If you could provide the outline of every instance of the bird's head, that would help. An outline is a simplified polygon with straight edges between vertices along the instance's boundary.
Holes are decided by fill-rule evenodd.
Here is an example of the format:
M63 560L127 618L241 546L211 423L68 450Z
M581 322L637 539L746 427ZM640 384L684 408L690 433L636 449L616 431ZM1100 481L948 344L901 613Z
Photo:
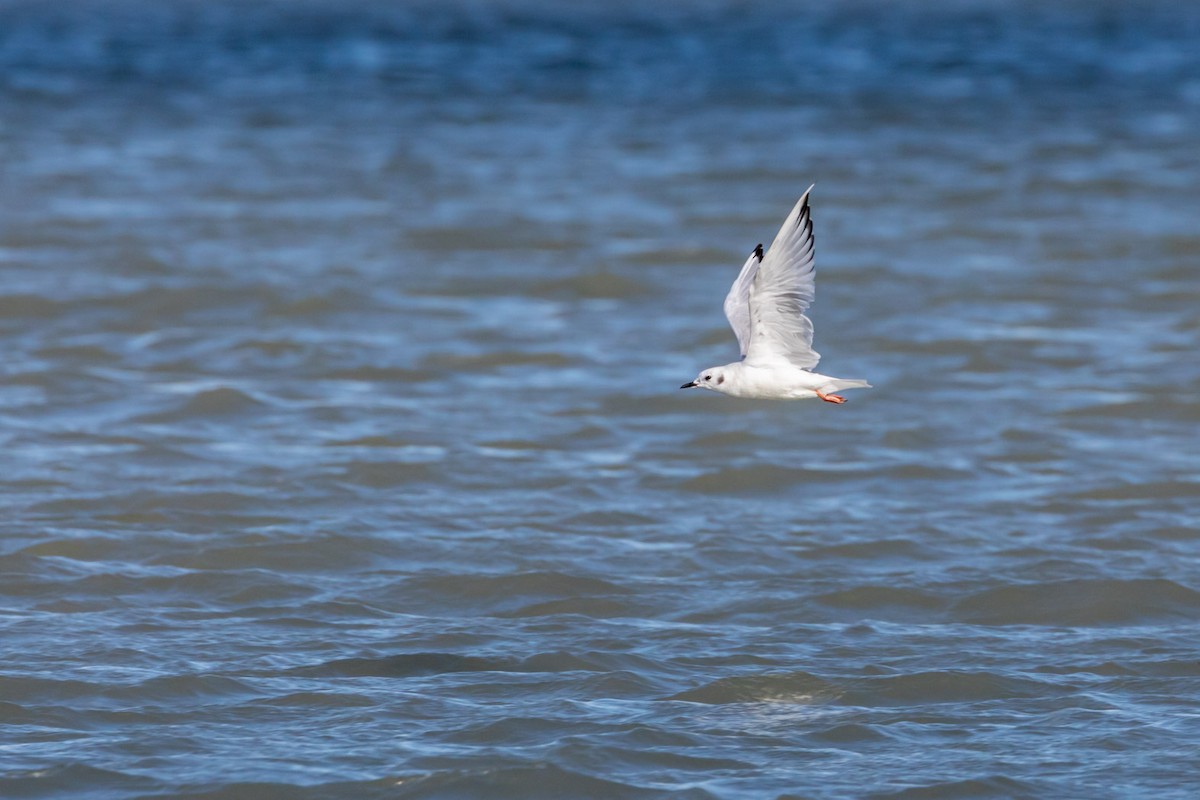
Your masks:
M724 385L728 377L725 367L714 367L703 370L693 381L684 384L680 387L681 389L698 387L720 392L724 391Z

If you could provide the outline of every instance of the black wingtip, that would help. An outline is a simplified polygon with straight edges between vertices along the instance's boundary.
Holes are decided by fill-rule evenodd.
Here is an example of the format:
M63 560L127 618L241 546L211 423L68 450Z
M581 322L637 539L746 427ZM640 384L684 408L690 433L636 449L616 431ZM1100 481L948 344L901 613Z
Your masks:
M753 253L757 258L761 262L764 256L763 246L762 243L759 243L754 250Z

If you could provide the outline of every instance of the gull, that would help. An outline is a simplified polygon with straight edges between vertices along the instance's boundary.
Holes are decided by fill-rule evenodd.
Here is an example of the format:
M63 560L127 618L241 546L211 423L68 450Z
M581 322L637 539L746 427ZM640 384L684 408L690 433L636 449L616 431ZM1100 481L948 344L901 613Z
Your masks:
M785 400L817 398L838 405L847 401L835 392L852 388L871 388L865 380L828 377L813 371L821 356L812 348L813 324L804 313L815 297L814 235L809 204L810 186L795 204L765 255L761 243L754 249L724 300L724 312L738 340L742 356L740 361L707 369L679 388L700 387L736 397Z

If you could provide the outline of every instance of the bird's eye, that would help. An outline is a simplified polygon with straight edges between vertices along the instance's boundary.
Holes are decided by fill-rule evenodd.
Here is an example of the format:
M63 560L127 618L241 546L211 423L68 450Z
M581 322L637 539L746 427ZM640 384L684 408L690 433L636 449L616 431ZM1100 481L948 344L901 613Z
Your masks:
M710 381L711 379L711 375L707 375L703 377L705 381Z

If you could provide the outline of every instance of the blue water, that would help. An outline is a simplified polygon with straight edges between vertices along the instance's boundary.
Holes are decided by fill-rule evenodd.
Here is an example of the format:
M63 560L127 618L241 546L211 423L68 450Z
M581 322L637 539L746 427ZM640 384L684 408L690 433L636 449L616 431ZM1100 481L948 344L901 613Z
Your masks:
M1200 409L1200 205L1200 7L1163 3L693 3L639 4L10 1L0 5L0 797L123 798L1193 798L1200 764L1200 459L1195 455ZM720 302L751 247L770 238L799 194L812 182L818 273L814 320L823 373L871 380L844 405L739 401L675 387L738 354Z

